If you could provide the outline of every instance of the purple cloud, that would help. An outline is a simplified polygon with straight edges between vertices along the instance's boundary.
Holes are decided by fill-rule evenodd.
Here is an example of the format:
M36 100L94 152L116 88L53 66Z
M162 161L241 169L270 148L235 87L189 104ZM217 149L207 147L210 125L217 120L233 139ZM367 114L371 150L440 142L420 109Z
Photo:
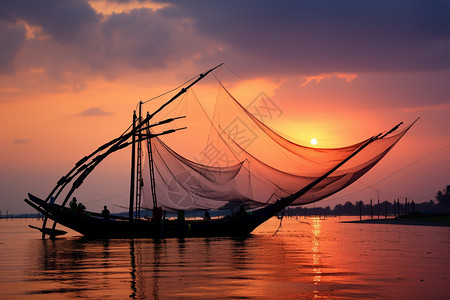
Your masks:
M42 35L50 38L39 40L31 40L27 44L32 45L34 56L39 57L36 63L46 66L48 72L57 78L68 72L86 75L99 74L108 78L117 78L131 69L153 70L196 65L201 70L223 61L239 66L242 76L272 76L301 75L341 72L392 72L450 70L450 1L411 1L407 0L370 2L355 0L340 1L328 0L308 1L296 0L277 2L267 0L256 3L249 1L160 1L170 5L158 10L144 8L108 15L97 13L86 1L78 0L59 1L55 0L31 1L1 1L0 6L0 19L9 26L17 26L19 20L42 28ZM17 43L6 60L10 66L21 44ZM15 40L23 39L23 32L16 32Z
M450 69L450 61L450 1L373 1L369 2L356 0L344 1L323 0L315 1L286 1L280 2L268 1L201 1L162 1L172 3L165 11L167 15L179 17L187 16L193 19L199 32L208 36L212 36L224 43L227 55L239 59L240 66L246 66L261 73L285 72L305 74L341 72L392 71L416 71Z
M103 116L112 115L112 113L110 112L105 111L102 109L98 107L92 107L94 108L90 108L83 111L79 114L77 115L82 116Z
M0 73L10 73L14 71L14 61L17 53L24 43L26 38L25 37L25 29L21 26L9 26L3 22L0 21Z

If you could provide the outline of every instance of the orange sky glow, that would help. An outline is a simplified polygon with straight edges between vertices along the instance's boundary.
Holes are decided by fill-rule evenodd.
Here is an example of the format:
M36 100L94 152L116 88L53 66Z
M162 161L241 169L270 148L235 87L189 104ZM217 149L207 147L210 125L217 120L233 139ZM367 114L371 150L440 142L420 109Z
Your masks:
M246 4L238 13L233 5L207 3L211 16L203 18L200 5L187 5L169 1L127 1L92 1L53 3L51 7L34 10L32 6L8 5L0 15L0 52L4 53L0 61L0 153L0 211L13 213L32 212L23 201L29 191L45 198L59 178L67 172L82 157L123 132L131 122L132 113L139 101L149 99L173 88L192 77L222 62L224 66L215 74L245 108L262 93L279 108L277 113L266 118L265 123L293 141L309 146L312 138L318 139L317 147L337 147L352 144L391 128L399 122L412 123L417 117L421 119L382 162L352 186L318 204L331 206L348 201L376 199L378 189L383 201L406 197L417 202L430 201L437 191L450 182L450 63L446 49L450 51L450 32L429 25L429 30L443 35L439 49L432 49L435 40L430 37L419 36L411 42L401 28L392 28L393 24L371 24L359 19L346 18L336 9L340 38L332 38L336 33L332 23L317 24L327 18L301 19L300 7L285 16L292 22L302 19L306 24L291 24L275 17L273 21L256 16ZM116 155L86 181L86 188L78 195L96 209L106 204L113 205L128 191L129 153L125 151ZM213 109L218 87L217 81L212 76L194 88L195 93L209 111ZM364 34L365 43L352 31L355 23L368 32L378 30L378 35ZM405 25L412 35L418 21L405 15ZM283 9L264 2L261 9L266 12ZM399 32L398 40L391 39L392 30ZM324 17L327 13L319 9L315 12ZM357 5L353 8L356 15L361 7ZM366 46L375 44L378 49Z

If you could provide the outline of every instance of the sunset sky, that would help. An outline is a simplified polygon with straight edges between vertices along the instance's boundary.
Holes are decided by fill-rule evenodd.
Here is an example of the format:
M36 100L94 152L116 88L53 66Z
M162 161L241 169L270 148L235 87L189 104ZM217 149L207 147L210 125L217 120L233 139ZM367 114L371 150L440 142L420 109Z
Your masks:
M355 143L394 126L401 121L408 123L421 118L386 158L354 185L316 205L324 206L360 200L377 199L377 189L381 200L408 199L420 202L432 200L436 192L450 182L450 1L414 1L410 0L350 1L319 0L313 1L121 1L46 0L36 1L2 0L0 4L0 211L12 213L33 212L23 201L29 192L45 198L58 180L82 157L123 132L128 126L137 103L172 89L190 78L223 62L230 90L238 95L245 107L262 91L279 107L280 113L270 120L270 126L299 142L317 138L317 147L337 147ZM105 204L111 205L128 194L128 152L105 164L79 196L89 209L97 209ZM254 92L245 95L243 86Z

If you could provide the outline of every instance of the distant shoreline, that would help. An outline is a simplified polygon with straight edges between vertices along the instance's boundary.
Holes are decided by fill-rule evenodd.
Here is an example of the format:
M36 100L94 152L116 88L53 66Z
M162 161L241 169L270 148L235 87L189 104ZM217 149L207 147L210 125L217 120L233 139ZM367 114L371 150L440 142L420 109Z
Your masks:
M416 215L402 216L394 218L366 219L362 220L346 221L341 221L341 223L356 223L379 224L407 225L422 226L431 226L450 227L450 214L436 214L428 216L424 215L420 215Z

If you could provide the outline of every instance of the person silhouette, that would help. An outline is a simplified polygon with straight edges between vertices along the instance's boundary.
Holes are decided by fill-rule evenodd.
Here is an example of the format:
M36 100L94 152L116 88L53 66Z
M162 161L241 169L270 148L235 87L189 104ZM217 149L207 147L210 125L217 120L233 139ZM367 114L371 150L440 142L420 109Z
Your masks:
M102 213L103 217L105 220L109 219L110 213L110 211L108 210L106 205L105 205L103 210Z
M71 210L76 211L78 210L77 201L76 197L72 197L74 198L70 201L69 205Z

